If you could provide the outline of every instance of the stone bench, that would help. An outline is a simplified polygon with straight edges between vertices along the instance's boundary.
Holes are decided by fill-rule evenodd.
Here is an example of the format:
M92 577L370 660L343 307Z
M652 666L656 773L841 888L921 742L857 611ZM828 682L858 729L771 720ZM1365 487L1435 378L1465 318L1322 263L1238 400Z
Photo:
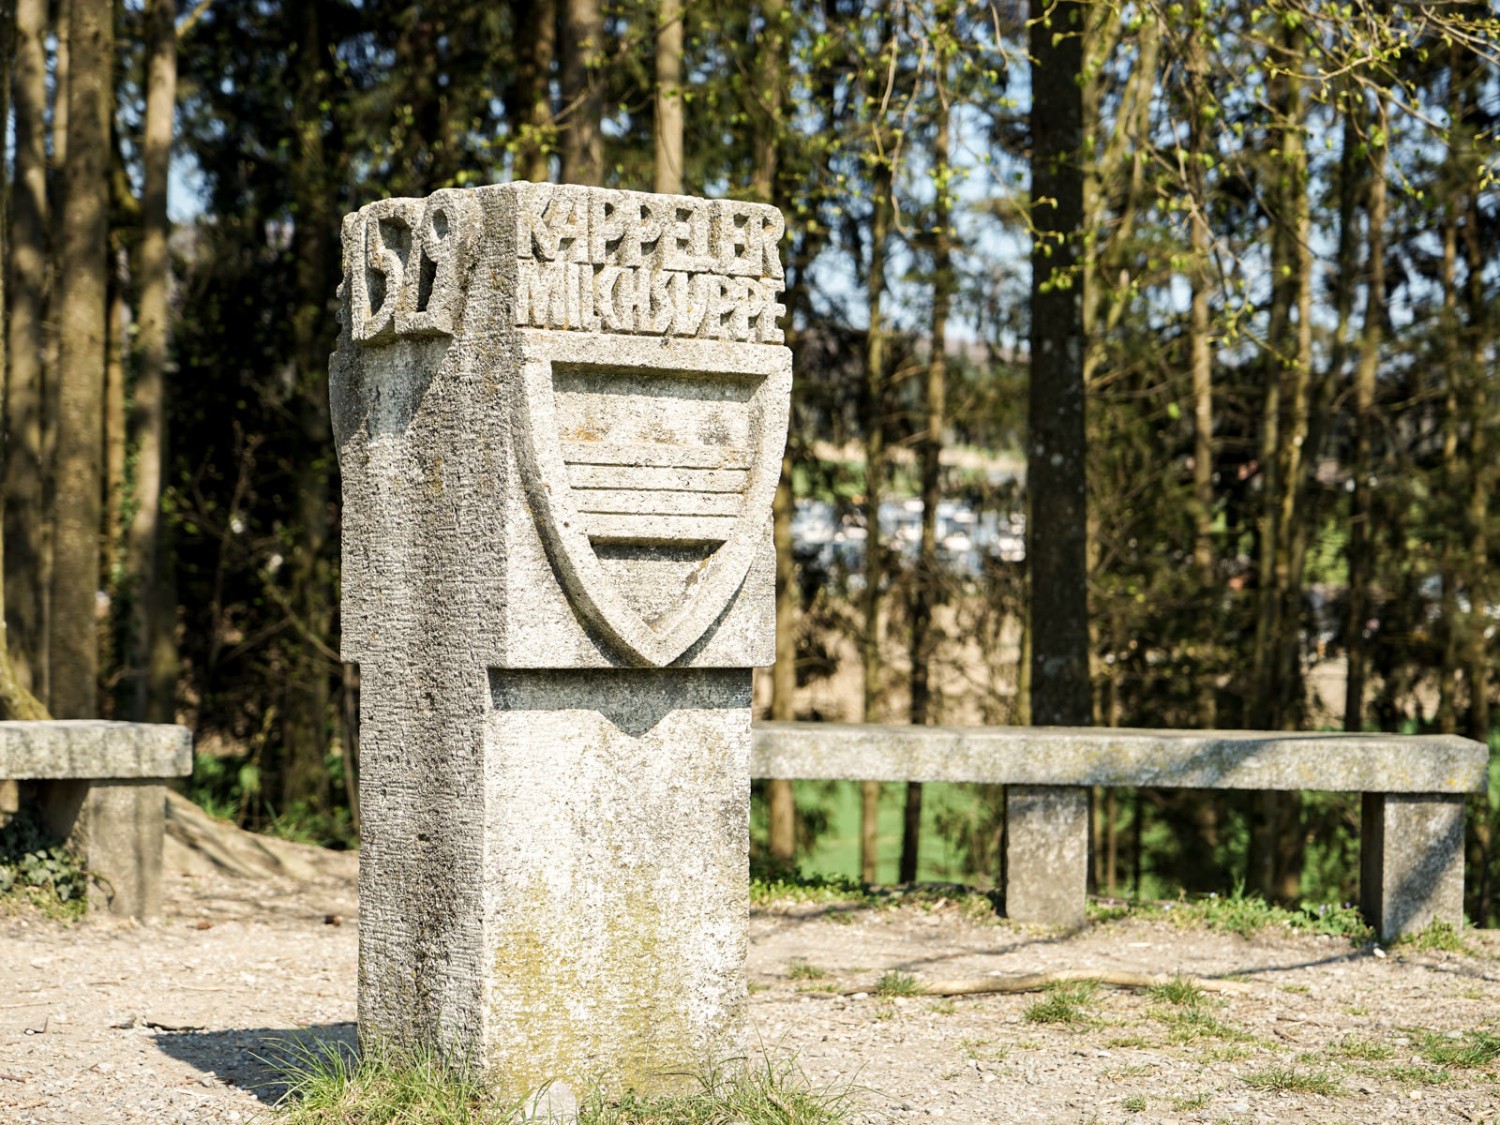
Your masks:
M1106 728L973 728L817 723L758 723L754 726L752 776L763 778L994 783L1006 785L1006 914L1019 921L1075 927L1085 920L1088 849L1088 786L1262 790L1318 790L1362 793L1360 907L1383 941L1421 930L1434 920L1463 925L1464 796L1487 791L1488 750L1483 744L1452 736L1149 730Z
M191 731L181 726L86 720L35 722L0 722L0 779L22 783L22 806L37 807L47 830L70 841L95 877L90 880L90 906L107 908L114 915L148 919L161 914L165 792L165 780L193 772Z

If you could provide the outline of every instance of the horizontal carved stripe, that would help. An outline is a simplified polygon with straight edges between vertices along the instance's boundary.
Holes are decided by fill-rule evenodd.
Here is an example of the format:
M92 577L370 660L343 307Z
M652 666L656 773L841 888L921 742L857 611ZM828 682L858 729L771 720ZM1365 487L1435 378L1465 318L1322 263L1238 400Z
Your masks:
M573 489L575 505L580 512L652 515L715 516L736 516L743 501L740 494L650 491L623 489Z
M712 469L747 469L751 461L750 451L731 447L661 443L626 443L563 441L561 445L564 462L570 465L628 465Z
M620 489L655 490L700 493L742 493L747 483L747 471L742 469L697 469L673 467L649 467L633 465L586 465L574 464L569 466L569 482L576 489Z
M595 542L630 543L699 543L722 542L729 540L737 521L734 517L714 516L607 514L592 513L582 517L587 535Z

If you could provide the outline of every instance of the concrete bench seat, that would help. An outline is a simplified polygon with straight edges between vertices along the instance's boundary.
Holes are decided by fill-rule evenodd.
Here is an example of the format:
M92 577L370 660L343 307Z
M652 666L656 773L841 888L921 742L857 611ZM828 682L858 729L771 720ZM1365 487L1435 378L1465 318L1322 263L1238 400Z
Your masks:
M1088 854L1088 786L1262 790L1317 790L1361 793L1361 909L1384 941L1422 929L1435 919L1462 925L1464 796L1487 791L1488 748L1455 736L1069 728L934 727L822 723L757 723L754 727L752 775L765 778L987 783L1007 785L1006 904L1008 916L1023 921L1075 927L1084 921Z
M91 873L89 903L121 916L149 919L161 914L165 792L165 780L192 774L192 732L181 726L88 720L0 723L0 779L22 783L22 804L36 806L48 831L67 839L79 851Z

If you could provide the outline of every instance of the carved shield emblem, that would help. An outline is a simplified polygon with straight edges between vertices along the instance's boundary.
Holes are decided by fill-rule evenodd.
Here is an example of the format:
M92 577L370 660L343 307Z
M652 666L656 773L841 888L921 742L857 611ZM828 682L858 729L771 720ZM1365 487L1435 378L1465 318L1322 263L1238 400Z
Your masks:
M576 610L631 664L663 667L678 659L703 637L732 603L758 552L769 548L771 509L785 441L791 380L790 353L782 347L691 339L654 339L521 330L522 376L516 407L517 448L526 491L551 560Z

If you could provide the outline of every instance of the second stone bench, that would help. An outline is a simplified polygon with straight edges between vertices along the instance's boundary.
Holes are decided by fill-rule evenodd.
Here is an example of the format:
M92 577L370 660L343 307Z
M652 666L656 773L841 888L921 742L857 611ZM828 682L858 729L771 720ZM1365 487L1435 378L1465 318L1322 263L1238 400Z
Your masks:
M757 723L754 727L752 775L759 778L988 783L1006 785L1006 915L1018 921L1072 927L1085 921L1088 854L1088 791L1090 786L1344 792L1362 793L1360 906L1382 941L1417 932L1436 919L1460 928L1463 922L1464 798L1487 790L1488 748L1477 742L1452 736L1071 728L932 727L825 723Z

